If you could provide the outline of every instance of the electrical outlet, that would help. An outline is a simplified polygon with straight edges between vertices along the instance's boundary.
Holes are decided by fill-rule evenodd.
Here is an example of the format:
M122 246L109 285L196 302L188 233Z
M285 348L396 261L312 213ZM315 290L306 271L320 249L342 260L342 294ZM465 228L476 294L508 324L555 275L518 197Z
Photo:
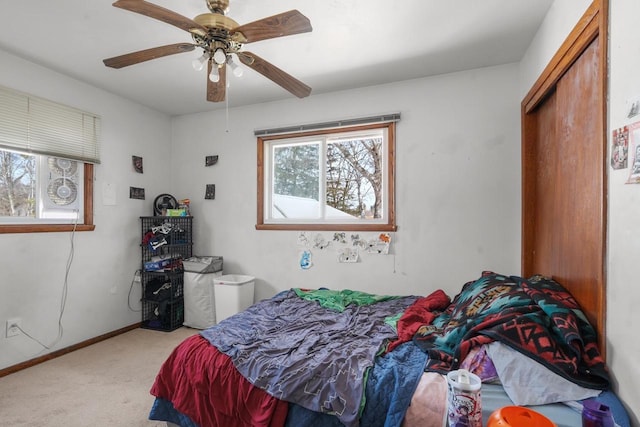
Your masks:
M13 319L8 319L6 322L6 336L7 338L19 335L21 332L20 328L21 326L21 319L19 318L11 318Z

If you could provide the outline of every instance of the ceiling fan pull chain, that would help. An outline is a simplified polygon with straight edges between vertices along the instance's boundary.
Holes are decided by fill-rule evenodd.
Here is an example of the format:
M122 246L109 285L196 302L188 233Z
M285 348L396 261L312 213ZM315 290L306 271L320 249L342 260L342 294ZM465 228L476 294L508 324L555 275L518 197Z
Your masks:
M230 96L229 83L227 83L228 87L227 88L225 100L226 120L226 133L229 133L229 98Z

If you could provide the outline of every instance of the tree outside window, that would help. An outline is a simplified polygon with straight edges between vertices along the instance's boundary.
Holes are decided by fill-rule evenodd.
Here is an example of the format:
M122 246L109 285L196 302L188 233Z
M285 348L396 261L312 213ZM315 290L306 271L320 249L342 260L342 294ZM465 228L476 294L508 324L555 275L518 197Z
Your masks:
M18 153L0 150L0 216L9 217L35 217L36 209L36 157L32 155Z

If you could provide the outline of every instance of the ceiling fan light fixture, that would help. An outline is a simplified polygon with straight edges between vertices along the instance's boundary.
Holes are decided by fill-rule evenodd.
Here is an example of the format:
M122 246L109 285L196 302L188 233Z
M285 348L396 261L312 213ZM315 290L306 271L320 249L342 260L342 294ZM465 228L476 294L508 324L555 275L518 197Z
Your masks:
M201 71L203 69L208 57L205 51L203 53L200 57L193 60L192 63L193 68L197 71Z
M308 18L295 9L267 17L241 25L226 15L230 0L206 0L210 13L203 13L192 19L158 5L151 1L135 0L117 0L113 6L149 17L166 23L190 33L193 43L175 43L134 52L102 60L106 67L120 68L171 55L192 51L199 48L205 52L202 56L192 60L192 65L195 70L201 70L207 65L207 87L206 100L213 102L225 101L226 87L229 83L226 65L238 77L242 75L244 70L239 65L251 68L297 97L302 98L310 95L311 88L269 62L250 52L242 52L243 44L313 31Z
M211 68L211 72L210 72L208 77L210 81L214 83L218 83L220 79L219 68L218 70L218 65L214 63Z
M242 77L244 71L242 67L241 68L233 57L234 56L233 54L228 57L227 62L227 63L230 67L233 73L236 77Z
M226 55L225 51L221 48L217 48L214 53L213 56L214 62L219 65L225 64L226 60Z

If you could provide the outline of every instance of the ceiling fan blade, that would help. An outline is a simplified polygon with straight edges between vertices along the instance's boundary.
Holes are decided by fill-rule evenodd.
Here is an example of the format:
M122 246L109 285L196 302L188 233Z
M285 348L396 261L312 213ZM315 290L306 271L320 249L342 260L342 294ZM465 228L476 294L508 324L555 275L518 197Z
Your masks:
M233 34L242 33L247 42L254 42L262 40L312 31L312 27L308 18L302 14L297 10L292 10L280 14L271 16L263 19L239 26L233 30Z
M118 0L113 3L113 6L137 13L156 19L175 26L188 32L202 35L206 34L207 30L205 27L188 18L170 10L143 0Z
M211 81L208 77L211 71L213 65L211 60L208 61L207 84L207 100L211 102L219 102L224 101L226 93L226 66L218 67L219 75L219 80L217 83Z
M299 98L303 98L309 96L311 91L310 87L285 72L274 65L266 61L253 53L244 51L246 52L239 52L238 57L242 63L258 72L273 81Z
M117 69L131 65L162 57L175 54L191 51L195 49L196 45L188 43L176 43L178 44L167 45L148 49L134 52L106 59L103 60L104 64L109 67Z

